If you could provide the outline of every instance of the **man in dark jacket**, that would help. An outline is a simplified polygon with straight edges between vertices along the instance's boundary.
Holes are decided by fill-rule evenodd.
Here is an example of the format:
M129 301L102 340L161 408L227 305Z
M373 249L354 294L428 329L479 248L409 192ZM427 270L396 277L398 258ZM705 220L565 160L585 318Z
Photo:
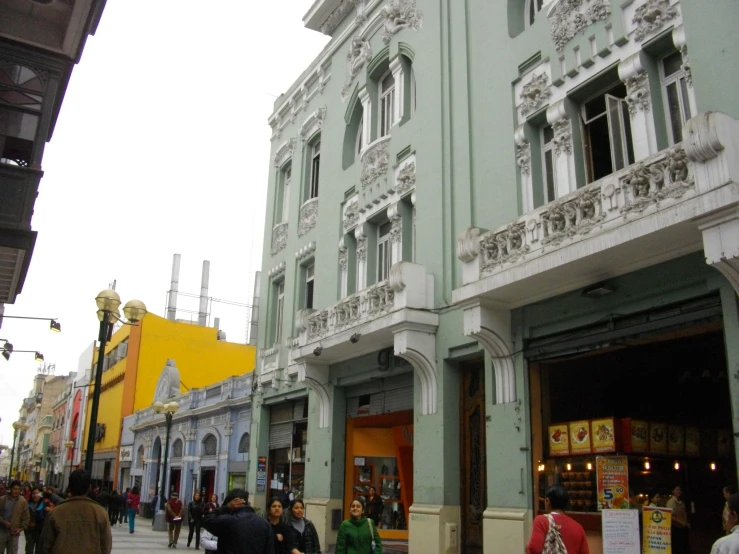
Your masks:
M234 489L225 498L220 509L205 516L203 520L203 527L218 538L218 554L272 554L274 547L274 537L270 526L267 520L257 515L248 504L248 492L241 489Z

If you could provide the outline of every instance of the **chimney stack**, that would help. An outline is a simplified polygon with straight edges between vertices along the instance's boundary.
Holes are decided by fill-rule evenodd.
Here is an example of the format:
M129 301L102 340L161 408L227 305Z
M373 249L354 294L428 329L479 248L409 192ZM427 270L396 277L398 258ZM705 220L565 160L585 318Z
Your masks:
M171 321L176 321L178 286L181 254L174 254L173 259L171 285L169 293L166 318Z
M208 300L209 272L210 262L206 259L203 263L201 286L199 311L198 316L198 326L206 326L208 313L207 314Z

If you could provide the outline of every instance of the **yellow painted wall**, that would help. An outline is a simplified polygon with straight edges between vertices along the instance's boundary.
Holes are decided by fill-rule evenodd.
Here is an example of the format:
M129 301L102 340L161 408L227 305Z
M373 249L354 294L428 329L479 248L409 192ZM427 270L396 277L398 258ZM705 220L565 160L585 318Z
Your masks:
M214 328L175 322L147 313L141 324L141 343L138 351L137 370L133 411L137 411L151 405L159 377L168 359L174 359L180 372L181 392L214 384L228 377L254 371L257 347L216 340L218 331Z

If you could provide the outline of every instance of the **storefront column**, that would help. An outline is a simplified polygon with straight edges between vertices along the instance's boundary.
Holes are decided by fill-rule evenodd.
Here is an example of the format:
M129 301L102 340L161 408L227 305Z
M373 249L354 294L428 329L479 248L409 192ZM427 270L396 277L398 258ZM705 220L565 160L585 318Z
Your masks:
M268 458L269 452L270 408L263 403L263 396L254 394L252 405L252 418L250 430L251 441L250 442L249 459L255 462L249 464L247 479L247 489L250 493L250 502L254 508L266 509L269 477L265 467L264 476L266 481L264 485L259 485L257 481L259 461L260 457Z
M737 293L728 282L720 288L723 317L724 336L727 364L727 369L731 403L733 433L734 439L735 459L737 467L737 473L739 474L739 431L739 375L736 374L739 367L739 307Z
M346 402L343 388L331 386L325 380L321 391L310 390L309 397L307 458L305 480L305 492L306 516L314 523L324 551L328 550L328 546L336 544L337 530L331 529L332 511L336 509L342 510L344 492L346 415L344 407ZM327 413L322 410L325 401L334 408ZM326 367L326 378L328 377L328 367ZM349 517L343 513L344 518Z

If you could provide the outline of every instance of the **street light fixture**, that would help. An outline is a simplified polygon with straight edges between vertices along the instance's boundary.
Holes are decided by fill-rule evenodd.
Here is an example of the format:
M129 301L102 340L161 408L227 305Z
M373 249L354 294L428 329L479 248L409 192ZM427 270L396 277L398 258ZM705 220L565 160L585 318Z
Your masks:
M11 452L10 468L7 479L9 483L13 474L13 465L16 446L19 431L26 431L30 426L22 421L17 421L13 422L12 426L14 430L13 446Z
M100 292L95 299L98 310L97 315L100 322L99 336L98 340L99 344L98 355L90 416L90 420L85 465L85 469L92 475L94 453L99 405L106 344L114 321L134 325L141 321L147 312L145 304L137 300L131 300L124 307L123 312L128 322L122 321L118 309L121 303L120 296L113 289L107 289Z
M71 440L68 440L64 442L64 446L68 452L71 447L72 451L72 455L69 460L69 473L71 476L71 468L74 455L74 453L75 441ZM62 484L63 485L64 483L64 478Z
M163 510L166 502L165 496L166 478L169 449L170 433L173 415L177 411L179 407L177 403L173 401L165 404L160 401L153 402L152 409L159 414L164 413L166 422L166 431L165 446L163 462L162 480L160 492L160 509Z
M60 324L57 320L53 319L50 322L50 330L54 332L61 332L61 326Z

